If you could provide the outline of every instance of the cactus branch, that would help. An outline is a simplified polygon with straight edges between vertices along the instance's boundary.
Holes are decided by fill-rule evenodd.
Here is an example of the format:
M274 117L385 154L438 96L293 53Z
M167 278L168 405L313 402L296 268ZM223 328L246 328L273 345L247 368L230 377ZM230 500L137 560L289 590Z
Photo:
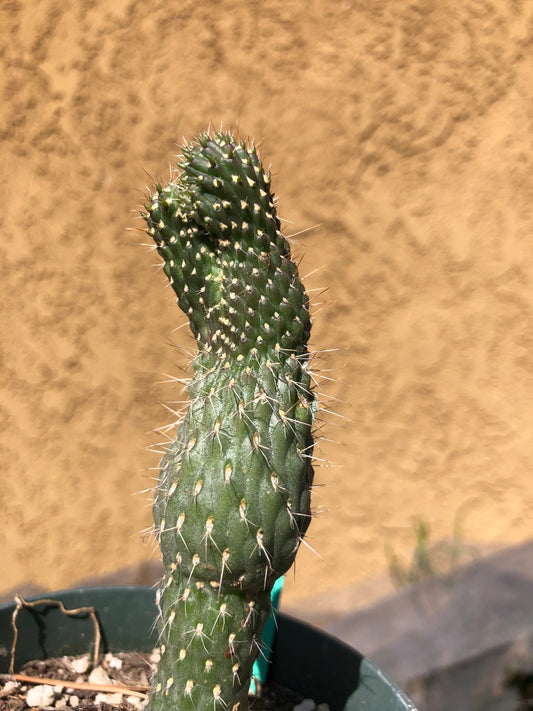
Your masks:
M142 213L180 307L186 313L198 350L193 362L194 375L188 386L189 406L162 460L153 508L156 534L161 548L166 574L158 595L161 660L152 684L149 711L246 709L253 662L259 653L262 630L270 612L270 593L275 580L290 568L310 521L310 494L313 478L313 398L307 346L311 327L308 298L280 227L268 171L264 170L255 145L236 140L230 133L204 134L183 149L176 173L166 186L156 185Z

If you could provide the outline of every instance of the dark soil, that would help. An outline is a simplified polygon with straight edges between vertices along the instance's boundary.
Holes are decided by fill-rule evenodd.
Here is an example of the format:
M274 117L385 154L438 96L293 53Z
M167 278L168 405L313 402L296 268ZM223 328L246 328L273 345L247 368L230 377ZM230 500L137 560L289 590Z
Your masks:
M139 707L123 699L121 703L116 705L94 701L99 690L85 689L72 689L67 682L88 682L89 674L93 667L91 663L85 673L81 674L72 670L72 662L82 657L62 657L28 662L18 670L19 674L42 678L45 685L47 679L61 680L65 682L63 690L57 693L53 706L44 708L59 708L63 706L62 699L66 700L66 709L73 709L71 697L78 697L79 703L74 707L82 711L103 711L120 709L124 711L138 711ZM122 664L120 669L109 663L110 659L108 655L100 657L99 663L114 683L130 687L141 686L142 691L147 686L152 670L149 655L131 652L114 654L112 658L121 660ZM3 696L7 681L5 677L0 688L0 711L21 711L28 708L25 697L32 684L20 682L18 688L7 695Z
M74 708L80 711L140 711L146 703L146 699L138 698L133 700L126 692L119 703L109 703L96 698L102 691L91 689L73 689L68 683L88 682L89 674L93 668L91 663L86 672L82 674L72 670L72 662L81 657L63 657L27 662L17 673L42 679L43 684L52 679L64 682L61 689L57 688L53 705L36 707L46 709L56 709L63 708L69 711ZM132 652L101 656L99 664L115 684L146 691L153 669L153 663L148 655ZM262 689L259 696L249 698L252 711L290 711L303 700L303 696L276 684L270 684ZM23 711L29 707L26 701L26 695L33 684L22 681L18 682L17 687L10 690L8 674L0 677L0 711Z

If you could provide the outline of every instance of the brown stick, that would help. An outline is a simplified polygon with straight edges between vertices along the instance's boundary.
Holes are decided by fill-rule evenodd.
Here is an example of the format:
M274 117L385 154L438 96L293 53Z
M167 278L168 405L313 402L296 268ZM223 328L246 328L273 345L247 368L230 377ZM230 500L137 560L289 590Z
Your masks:
M34 684L42 684L52 686L62 685L62 687L83 690L88 690L106 693L120 693L123 695L130 695L142 698L146 698L146 693L149 689L149 686L143 685L136 685L133 687L123 685L105 684L92 684L89 682L77 682L58 679L37 677L21 674L13 674L0 674L0 679L7 680L17 681Z

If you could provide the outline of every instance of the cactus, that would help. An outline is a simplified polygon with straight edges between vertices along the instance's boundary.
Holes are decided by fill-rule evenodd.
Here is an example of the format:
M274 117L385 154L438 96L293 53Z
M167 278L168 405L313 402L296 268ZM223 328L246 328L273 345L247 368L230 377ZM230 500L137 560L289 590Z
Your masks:
M253 663L260 651L261 632L270 612L270 593L275 580L289 569L309 524L313 441L312 428L314 397L312 392L307 344L310 333L309 301L291 257L289 243L281 232L268 172L263 167L255 146L220 132L213 135L205 133L183 148L176 172L166 186L155 185L141 214L164 262L163 269L177 295L178 306L187 314L198 349L188 387L189 405L162 460L153 508L155 527L166 571L158 596L161 657L150 694L149 711L177 709L193 711L246 710Z

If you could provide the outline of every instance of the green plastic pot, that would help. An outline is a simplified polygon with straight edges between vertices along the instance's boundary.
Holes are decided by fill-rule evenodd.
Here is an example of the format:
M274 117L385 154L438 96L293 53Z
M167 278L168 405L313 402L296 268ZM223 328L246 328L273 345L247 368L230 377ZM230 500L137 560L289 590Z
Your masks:
M269 675L272 680L317 701L328 703L332 711L417 711L411 701L382 673L353 648L306 624L281 614L278 620L278 630L275 637ZM134 651L149 652L156 645L157 635L152 629L156 613L155 590L145 587L131 586L112 588L87 588L62 591L27 599L31 601L44 598L61 601L66 608L93 607L97 613L102 633L102 644L104 651ZM15 661L15 671L27 661L55 656L84 654L92 651L94 628L89 617L66 617L57 607L44 605L32 609L22 608L17 619L18 637ZM15 603L0 605L0 673L8 673L13 635L12 619Z

